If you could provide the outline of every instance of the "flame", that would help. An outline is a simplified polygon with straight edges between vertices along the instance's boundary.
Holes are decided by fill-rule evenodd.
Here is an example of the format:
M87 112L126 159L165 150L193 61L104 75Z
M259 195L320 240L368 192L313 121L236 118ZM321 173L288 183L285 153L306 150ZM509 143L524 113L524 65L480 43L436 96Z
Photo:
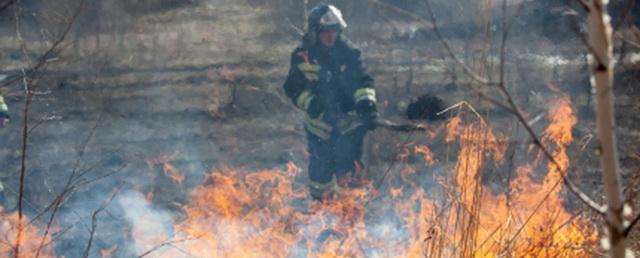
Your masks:
M112 247L100 250L100 254L102 258L108 258L112 257L113 253L118 249L118 245L113 245Z
M444 139L456 153L448 157L441 168L445 170L442 174L433 172L435 187L425 187L420 180L426 173L406 163L410 155L422 155L427 166L432 169L438 162L439 149L413 143L397 146L404 151L398 157L399 162L406 162L401 170L393 174L386 190L377 189L372 182L364 181L361 187L350 189L341 188L338 197L324 202L309 201L307 187L298 180L303 170L289 162L286 167L257 171L246 171L239 169L222 169L211 172L204 182L190 192L190 201L183 208L185 218L174 225L173 245L177 252L165 251L157 257L184 256L184 252L197 257L499 257L585 257L594 248L597 236L593 227L582 215L567 211L559 181L570 163L566 150L573 140L571 130L577 121L569 99L563 96L552 101L548 115L549 124L542 137L543 144L552 151L554 157L561 165L559 169L549 163L545 172L540 171L542 159L536 158L516 166L511 180L500 189L483 182L483 177L492 176L495 167L505 168L505 154L509 141L507 137L496 133L481 119L459 115L454 117L443 127Z
M148 166L158 165L162 165L163 170L164 174L170 178L171 180L177 184L182 184L185 178L183 174L173 165L172 166L171 162L175 157L173 156L163 155L159 157L154 159L149 160L146 162L150 165Z
M517 175L510 185L512 190L508 195L495 195L481 183L481 171L489 155L495 161L502 161L504 154L505 146L499 143L503 141L481 123L473 123L463 127L458 134L460 152L457 163L456 175L459 197L459 211L449 221L463 222L461 226L457 226L452 233L462 256L487 257L501 256L505 254L527 257L584 257L590 254L582 247L592 245L597 237L586 220L573 215L566 211L558 184L562 178L561 172L568 168L569 160L565 150L573 140L571 130L577 121L568 98L563 96L553 101L548 116L550 123L543 136L543 142L554 149L553 156L561 165L561 170L550 164L546 175L541 183L534 181L534 168L539 159L530 164L523 165L517 168ZM451 121L456 127L450 126L451 129L460 127L461 121ZM545 195L549 195L545 201L541 202ZM449 135L456 134L449 131Z
M152 201L154 197L154 193L150 191L145 195L146 202L147 201L149 202Z
M435 164L436 160L435 161L434 155L431 151L428 146L424 145L418 145L420 146L415 146L414 151L417 154L421 154L423 157L425 161L425 165L430 166L434 164Z
M48 235L43 242L42 235L37 227L32 224L26 223L27 219L23 216L22 221L22 231L20 245L19 257L35 257L37 252L40 248L39 257L55 257L51 243L51 239ZM15 257L15 248L17 231L20 219L17 212L6 213L3 207L0 206L0 257Z

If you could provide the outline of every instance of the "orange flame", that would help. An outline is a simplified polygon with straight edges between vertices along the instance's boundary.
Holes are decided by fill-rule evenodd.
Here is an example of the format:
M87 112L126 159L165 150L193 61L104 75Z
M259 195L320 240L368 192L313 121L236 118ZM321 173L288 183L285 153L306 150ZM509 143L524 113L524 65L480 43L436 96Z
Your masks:
M148 160L148 164L151 166L160 164L161 166L162 164L164 174L170 178L171 180L177 184L182 184L185 178L183 174L173 165L172 166L171 162L174 158L173 156L163 155L155 159Z
M100 254L102 258L111 258L114 252L118 249L118 245L113 245L112 247L105 249L100 250Z
M322 202L309 201L306 187L295 180L303 171L290 162L285 169L275 169L252 172L226 169L212 172L205 181L190 193L190 202L182 208L187 218L174 225L174 239L189 239L174 245L182 251L198 257L477 257L586 257L598 236L585 218L567 211L558 182L570 164L565 150L572 140L571 130L576 122L569 100L563 97L553 101L548 115L550 123L541 139L561 165L560 170L550 165L543 176L537 170L539 159L517 166L512 180L501 189L483 182L486 172L503 165L508 138L493 132L484 122L456 116L448 121L445 141L457 149L455 166L441 166L454 171L441 175L433 172L434 182L440 183L440 187L427 187L418 179L425 174L408 164L388 182L389 186L384 195L369 182L356 189L340 189L338 198ZM399 156L401 161L407 161L410 155L421 154L429 167L437 163L436 155L429 146L410 144L398 146L405 151ZM165 252L160 257L174 257L182 254Z
M425 165L430 166L434 164L435 164L436 161L435 160L434 155L428 147L429 146L423 145L419 145L421 146L415 146L414 151L415 153L420 154L422 155L425 161Z
M52 246L50 245L51 239L49 236L42 241L42 235L37 227L32 224L26 223L27 219L23 216L22 227L22 231L20 244L19 257L35 257L38 252L38 248L42 250L39 252L40 257L55 257ZM0 206L0 257L14 257L15 253L16 235L19 222L19 217L17 212L7 213L4 212L4 208ZM45 244L41 247L41 243Z

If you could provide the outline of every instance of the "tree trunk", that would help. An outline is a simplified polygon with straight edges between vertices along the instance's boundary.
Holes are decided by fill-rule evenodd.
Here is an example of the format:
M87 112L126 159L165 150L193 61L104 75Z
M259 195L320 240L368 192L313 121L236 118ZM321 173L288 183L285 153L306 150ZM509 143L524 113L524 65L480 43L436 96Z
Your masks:
M589 17L590 43L593 58L592 65L592 80L596 95L596 114L600 156L600 161L603 175L604 185L607 201L607 209L606 214L608 250L611 257L625 257L626 253L627 240L623 233L625 228L623 214L623 206L621 186L615 133L614 108L612 46L612 29L609 16L606 8L608 0L591 0L589 8Z

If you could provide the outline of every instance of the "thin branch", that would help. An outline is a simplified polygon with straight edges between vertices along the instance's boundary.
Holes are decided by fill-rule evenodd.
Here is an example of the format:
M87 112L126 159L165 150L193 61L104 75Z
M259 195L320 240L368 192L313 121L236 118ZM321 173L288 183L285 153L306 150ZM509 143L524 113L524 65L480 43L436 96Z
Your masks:
M627 2L627 5L623 7L620 15L618 16L620 20L618 23L613 26L613 28L614 34L628 19L631 12L631 10L633 10L636 0L629 0L625 2Z
M374 185L374 189L376 190L380 190L381 186L385 183L392 169L395 165L397 163L398 159L394 159L389 165L385 171L382 176ZM405 138L402 142L407 143L410 137L412 136L413 132L408 132ZM368 200L363 206L367 206L369 202L373 200L373 199Z
M21 164L20 177L19 181L18 202L18 214L19 216L18 225L15 248L15 257L18 258L19 254L20 244L23 227L22 228L23 210L23 205L24 187L24 183L26 171L26 167L28 135L28 117L29 109L31 101L31 97L26 80L26 77L24 77L24 86L26 90L26 95L23 113L23 126L22 141Z
M605 208L594 201L590 198L571 182L567 178L566 172L553 156L541 142L538 136L529 125L521 113L519 108L506 88L504 78L504 68L506 43L508 36L508 29L511 27L506 25L506 13L503 13L503 28L502 41L500 51L500 79L498 87L507 101L507 106L503 105L499 105L514 115L523 126L532 139L534 144L539 148L547 159L556 167L562 178L562 179L556 182L550 191L546 193L544 197L536 207L530 216L526 219L524 224L518 230L511 241L517 237L524 227L542 205L550 196L552 191L562 182L567 186L569 190L581 200L587 206L599 214L604 214ZM430 4L429 0L425 0L427 10L431 18L434 32L437 36L450 57L460 64L465 65L463 67L468 75L477 75L470 68L460 61L455 55L440 33ZM503 12L506 12L506 3L503 2ZM476 80L486 85L487 80ZM487 98L493 102L501 103L491 98Z
M124 170L124 168L126 168L128 164L125 164L114 170L108 173L98 177L81 181L77 181L77 183L76 183L78 187L87 185L103 179L111 176Z
M625 229L623 232L624 237L625 236L628 236L633 228L640 220L640 214L638 214Z
M60 238L72 228L74 227L74 225L70 225L62 229L58 232L55 233L57 234L52 234L52 236L51 240L44 244L45 247L55 242Z
M500 86L504 86L505 82L505 56L508 34L507 19L506 0L502 0L502 33L500 49L499 62L500 62L499 67L499 84Z
M437 113L435 114L440 115L441 115L455 108L467 107L480 121L484 126L488 126L488 125L485 120L475 108L465 100L463 100L449 107L448 107Z
M50 48L38 58L36 63L30 68L25 70L27 75L30 76L44 68L48 65L50 59L56 55L61 51L62 47L61 47L71 29L75 23L84 6L85 0L80 0L79 4L70 18L66 26L62 32L54 42ZM11 76L5 80L0 87L5 87L12 84L20 79L20 76ZM15 8L18 8L19 0L17 0ZM16 20L18 17L16 14Z
M90 141L93 137L97 128L98 122L96 122L90 131L88 135L85 140L81 143L81 147L76 160L76 163L72 171L71 175L69 175L67 182L62 191L53 201L53 209L50 216L45 228L45 231L41 239L40 245L38 247L35 257L38 258L43 247L46 239L47 238L58 210L61 206L64 201L69 196L78 188L74 183L77 179L76 174L78 170L80 162Z
M462 67L466 74L473 80L482 84L489 85L493 84L487 79L479 75L475 72L460 59L454 54L452 49L446 40L442 35L437 24L437 21L433 13L431 5L429 0L424 0L427 8L426 8L431 20L432 29L441 43L443 47L449 55L458 65Z
M107 153L103 154L102 153L103 158L92 164L83 167L83 169L79 171L78 175L77 179L78 178L87 174L98 167L105 162L119 154L122 150L123 146L121 146Z
M23 124L22 141L21 166L19 180L18 205L18 223L16 232L16 236L14 248L14 258L20 258L20 248L23 229L23 208L22 201L24 194L24 183L26 171L26 166L28 135L28 116L31 99L31 93L30 91L26 73L24 69L22 69L22 80L25 93L25 100L23 112ZM17 1L14 7L14 12L16 35L19 41L24 42L21 36L20 31L19 6L19 0ZM28 57L25 52L24 58L28 61Z
M127 165L126 164L102 176L84 181L79 180L75 182L73 184L76 190L82 186L85 186L105 178L122 171ZM28 224L32 224L36 221L40 219L43 215L54 207L55 202L52 202L46 207L42 210L36 215L31 220Z
M85 258L89 257L89 253L91 249L95 233L97 226L97 217L99 213L106 209L106 208L113 200L119 191L119 189L118 189L114 191L113 191L112 195L96 210L93 212L90 232L90 236L86 247L84 251L83 256Z
M575 16L570 16L571 18L571 28L578 37L582 43L592 55L595 60L598 64L603 64L602 58L596 52L584 33L581 32L579 27L578 22Z
M589 3L588 3L584 0L576 0L576 1L585 11L585 12L589 13L590 11L589 7Z
M76 163L69 178L67 185L69 185L78 178L76 175L79 171L80 165L83 157L85 153L87 147L89 143L95 134L96 131L101 118L101 116L99 116L97 121L95 122L86 138L85 139L81 144L80 148L79 149L78 155L76 159Z
M600 214L604 214L605 208L594 201L585 194L575 186L572 182L568 180L566 173L567 172L558 162L548 150L542 143L540 139L527 122L520 112L514 112L514 114L518 120L522 125L533 140L533 142L542 152L547 159L555 166L562 177L562 181L569 189L576 196L591 209ZM499 87L507 99L510 107L514 110L519 110L512 97L503 85ZM541 201L544 201L549 197L547 196Z
M452 58L458 65L462 67L464 71L472 80L482 84L490 85L494 84L487 79L481 76L476 73L454 54L452 49L448 43L441 34L437 25L436 20L432 12L430 4L428 0L425 0L427 7L431 20L427 20L412 12L405 10L393 5L376 0L367 0L370 2L382 6L400 14L402 14L412 18L420 22L427 27L431 27L445 49Z
M621 40L630 45L636 48L640 48L640 42L633 41L625 37L620 37Z
M506 106L500 102L481 93L480 94L492 102L504 108L509 112L513 114L523 126L532 139L534 144L541 149L543 153L558 170L562 177L562 181L569 189L575 195L590 208L600 214L604 214L604 208L598 204L581 191L571 182L567 178L566 173L548 150L542 144L538 136L529 125L521 113L519 108L506 88L504 78L504 68L506 43L510 26L506 24L506 14L503 15L503 29L501 49L500 60L501 58L500 79L498 87L508 102ZM459 60L447 46L446 43L439 33L437 25L430 6L429 0L424 0L426 4L428 12L432 20L434 32L438 35L438 37L447 51L451 58ZM548 194L540 201L543 202L551 195ZM506 12L506 8L503 3L503 11ZM540 207L540 205L536 209L536 210Z
M560 165L550 152L544 147L539 139L520 112L516 112L515 115L533 139L535 144L540 148L547 157L554 165L562 175L562 180L569 189L572 192L584 203L589 207L600 214L604 214L605 211L603 207L594 201L584 193L567 178L565 169L565 172ZM505 51L508 37L509 27L506 23L506 0L503 0L503 30L501 46L500 61L501 62L500 69L500 79L499 88L507 99L508 102L512 110L520 110L519 108L506 88L505 84L504 75Z
M550 197L553 190L558 187L560 182L563 182L574 195L588 207L600 215L604 215L607 209L594 201L569 180L567 176L567 170L563 168L555 158L543 144L537 135L529 125L520 112L515 112L513 113L533 140L533 143L541 150L544 155L553 165L561 176L561 180L557 181L549 191L522 225L513 236L510 242L514 240L521 233L525 226L533 217L545 201ZM506 98L508 103L512 110L520 111L519 108L506 88L504 81L501 81L498 87ZM503 35L503 44L506 44L506 31Z
M37 128L45 122L45 120L41 120L39 121L29 129L28 134L30 134Z
M45 231L38 246L35 257L37 258L39 257L41 252L44 247L45 242L50 232L55 216L63 201L74 189L75 188L65 188L65 190L56 197L53 203L53 209L50 216L45 228Z
M20 257L20 248L23 229L23 207L24 185L27 163L27 151L29 130L28 121L29 108L32 100L32 94L29 88L29 76L34 72L46 66L47 62L53 54L58 52L57 48L64 40L71 28L74 22L77 18L84 3L84 0L81 0L80 4L61 35L47 51L40 57L35 65L32 65L27 53L26 44L22 38L20 31L19 7L20 1L16 0L14 8L14 14L16 31L16 35L22 46L23 54L27 64L33 67L28 70L21 69L21 77L16 76L13 80L4 81L3 86L7 86L22 77L22 81L25 93L25 104L23 112L23 124L22 143L21 164L19 185L18 198L18 221L14 251L14 257ZM44 246L42 241L36 256L37 257L42 246ZM49 225L46 229L48 233Z
M285 20L290 28L295 31L297 36L303 36L304 34L304 29L302 29L298 27L289 20L289 18L286 18Z
M17 0L8 0L4 1L4 2L0 4L0 12L1 12L10 7L17 2L15 1Z
M192 237L194 238L177 239L179 240L166 241L152 248L138 256L137 257L137 258L141 258L146 256L158 250L163 247L168 246L173 246L174 244L181 243L194 240L199 239L199 237Z

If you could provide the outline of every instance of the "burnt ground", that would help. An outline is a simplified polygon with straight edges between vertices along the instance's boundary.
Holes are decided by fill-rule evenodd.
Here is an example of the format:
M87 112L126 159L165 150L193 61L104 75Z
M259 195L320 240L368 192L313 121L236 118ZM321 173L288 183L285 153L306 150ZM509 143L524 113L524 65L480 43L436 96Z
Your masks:
M28 214L34 214L46 207L73 171L85 172L86 180L107 177L78 189L61 212L61 225L87 220L89 211L95 210L115 187L153 194L153 207L177 211L172 216L179 216L179 205L186 202L189 190L202 181L206 174L220 167L239 167L249 170L280 167L290 161L305 167L305 144L301 113L286 98L281 87L288 68L289 55L299 39L291 24L300 19L260 1L227 1L219 0L167 10L156 10L129 16L127 26L107 26L101 34L79 33L71 38L72 43L48 69L34 86L36 91L29 115L29 123L33 129L29 135L25 198ZM470 90L468 78L458 69L450 70L439 43L431 36L413 39L403 28L416 26L405 19L377 20L369 16L358 16L346 35L363 51L368 68L376 81L382 115L398 121L403 121L404 107L415 97L427 93L440 96L448 106L466 100L488 118L496 129L528 145L524 132L510 115L480 98ZM560 43L525 33L515 33L510 42L507 72L515 99L532 118L544 112L546 103L557 94L548 84L553 82L571 97L579 113L579 121L575 130L577 140L571 149L577 172L576 180L593 196L602 196L594 142L588 138L595 133L594 116L589 107L587 72L577 38ZM621 64L615 90L620 156L628 195L634 198L636 211L640 208L640 181L638 177L640 146L638 91L638 60ZM11 109L12 123L0 132L0 175L5 185L7 199L2 206L10 210L16 205L21 152L23 107L24 97L19 84L1 88ZM369 165L369 176L376 179L391 165L407 143L428 143L438 148L439 138L430 143L425 137L378 130L367 136L365 159ZM451 43L464 59L485 73L497 67L492 57L498 50L483 40L451 37ZM19 70L21 52L9 27L2 27L0 73L11 73ZM180 184L173 183L163 170L165 162L175 166L186 179ZM78 256L82 248L63 238L61 250L69 257ZM113 227L125 224L124 219L114 219L104 224ZM112 246L105 240L96 244L96 251ZM30 50L36 53L47 45L34 44ZM68 234L72 236L85 229L71 228ZM418 156L408 160L417 164L424 162ZM544 123L538 123L533 128L541 132ZM459 21L456 26L474 21ZM487 88L489 95L498 93ZM442 121L431 124L436 128ZM109 16L103 16L107 25Z

